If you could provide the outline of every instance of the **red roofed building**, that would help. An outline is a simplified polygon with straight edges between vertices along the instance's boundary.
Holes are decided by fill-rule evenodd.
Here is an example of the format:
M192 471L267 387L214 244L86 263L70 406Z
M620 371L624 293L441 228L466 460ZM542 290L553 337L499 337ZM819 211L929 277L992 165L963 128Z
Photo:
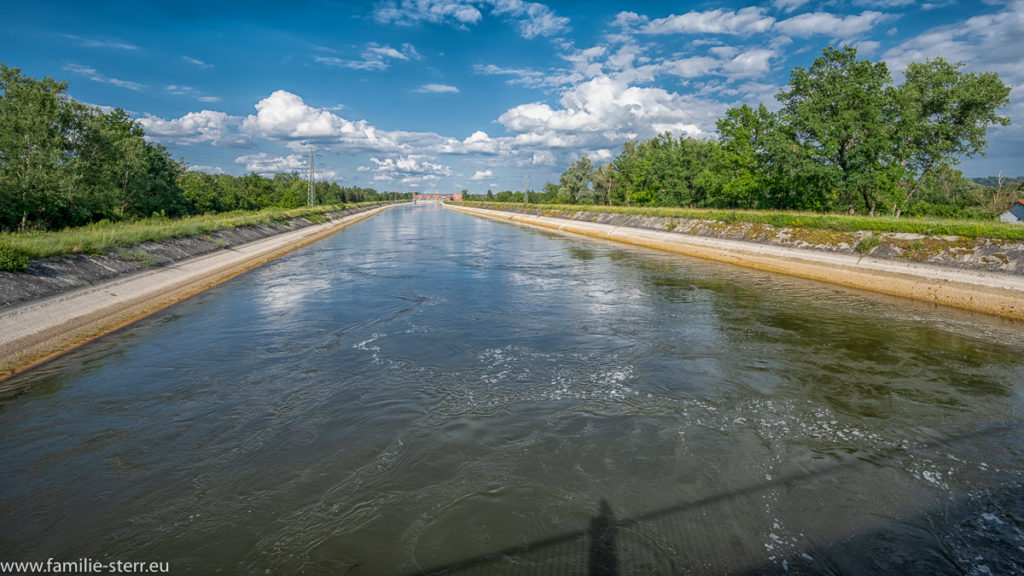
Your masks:
M442 194L432 194L414 193L413 198L414 204L437 203L441 203L447 200L456 201L462 201L462 193Z

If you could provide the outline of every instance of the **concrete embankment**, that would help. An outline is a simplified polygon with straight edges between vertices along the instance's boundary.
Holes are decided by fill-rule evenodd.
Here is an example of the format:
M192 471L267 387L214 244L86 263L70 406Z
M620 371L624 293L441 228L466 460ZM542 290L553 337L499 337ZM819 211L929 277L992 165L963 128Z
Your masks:
M236 240L250 238L248 242L233 245L215 234L205 238L179 239L148 246L153 254L175 253L164 258L180 257L174 261L138 272L124 272L130 265L111 256L77 259L38 265L47 273L10 275L1 278L7 300L19 298L18 302L0 307L0 380L103 334L107 333L276 258L314 242L390 207L382 206L335 214L330 221L319 224L314 223L263 226L261 230L237 230L225 233ZM84 274L98 274L97 269L105 269L110 278L80 286ZM199 256L191 255L197 251L206 252ZM0 383L0 394L5 391Z
M883 234L875 247L865 256L858 251L858 243L871 232L851 233L817 230L779 229L757 224L731 224L703 221L682 221L673 218L578 211L539 211L514 207L504 210L448 205L452 209L481 216L562 232L609 240L897 296L910 298L1024 321L1024 243L982 239L966 241L950 237L937 238L906 234Z

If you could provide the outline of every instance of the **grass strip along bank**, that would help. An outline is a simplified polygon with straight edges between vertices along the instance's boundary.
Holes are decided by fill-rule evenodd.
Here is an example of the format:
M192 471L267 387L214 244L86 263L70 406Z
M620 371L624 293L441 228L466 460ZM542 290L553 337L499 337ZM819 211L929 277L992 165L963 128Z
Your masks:
M379 204L379 202L365 202L345 205L340 204L290 209L270 208L257 211L238 211L173 219L156 217L129 222L101 222L85 226L57 231L0 234L0 270L15 271L24 269L30 260L85 254L99 254L111 249L183 237L202 235L233 228L289 221L298 218L303 218L317 224L327 220L326 214L351 208Z
M586 211L591 212L706 220L728 223L745 222L770 225L779 228L808 228L849 232L868 231L880 233L910 233L928 236L957 236L965 238L986 238L1016 241L1024 241L1024 226L989 220L964 220L921 218L899 218L883 216L868 217L855 215L799 212L705 209L668 207L640 207L589 205L536 204L516 204L504 202L463 202L459 205L497 210L507 210L511 208L557 213Z

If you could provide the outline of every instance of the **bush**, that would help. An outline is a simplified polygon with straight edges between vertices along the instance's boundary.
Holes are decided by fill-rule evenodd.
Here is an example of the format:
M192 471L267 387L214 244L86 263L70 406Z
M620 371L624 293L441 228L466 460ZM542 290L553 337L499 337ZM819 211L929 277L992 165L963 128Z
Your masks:
M0 241L0 271L21 271L27 268L29 263L29 257L27 253L19 248L6 242Z

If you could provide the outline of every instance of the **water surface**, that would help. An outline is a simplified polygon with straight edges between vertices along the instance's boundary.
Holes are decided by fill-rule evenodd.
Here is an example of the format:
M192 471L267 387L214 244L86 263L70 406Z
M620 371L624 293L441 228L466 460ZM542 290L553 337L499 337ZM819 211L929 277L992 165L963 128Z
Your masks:
M134 560L170 562L172 573L350 574L507 573L739 574L756 573L1024 573L1024 393L1024 329L1017 323L672 255L549 234L432 207L394 208L18 377L28 391L0 405L0 560Z

